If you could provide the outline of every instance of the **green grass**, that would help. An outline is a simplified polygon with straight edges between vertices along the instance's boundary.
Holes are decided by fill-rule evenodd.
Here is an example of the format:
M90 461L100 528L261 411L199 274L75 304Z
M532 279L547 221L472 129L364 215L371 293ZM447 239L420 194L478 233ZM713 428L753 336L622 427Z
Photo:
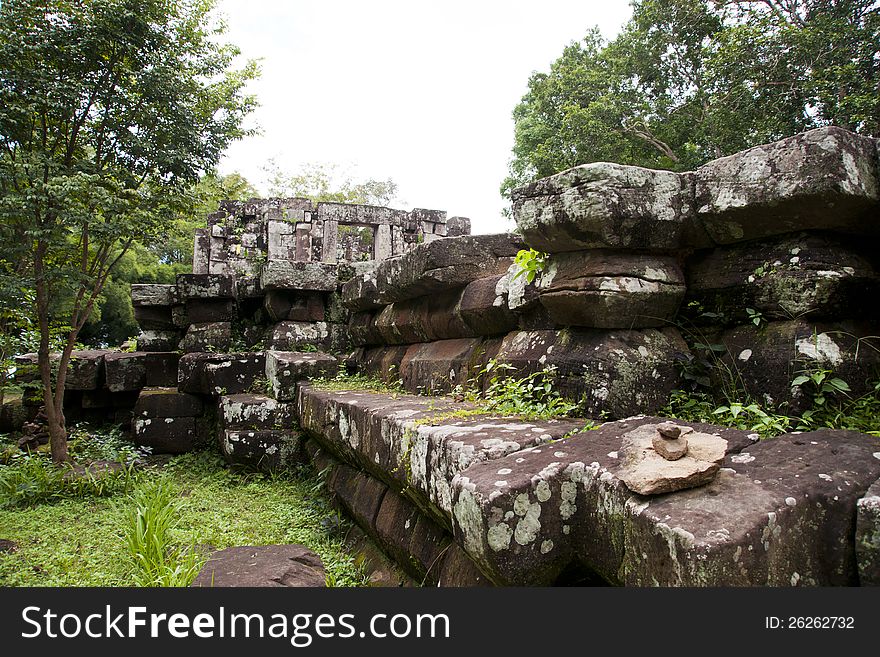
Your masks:
M360 586L367 582L357 559L343 544L339 519L314 474L306 470L278 476L232 472L215 452L206 451L173 458L167 466L144 471L137 475L137 489L163 479L175 497L176 519L168 529L167 544L183 552L191 545L202 550L244 545L295 543L306 545L323 558L329 586ZM127 546L126 530L135 502L129 495L119 494L109 498L77 497L21 508L7 505L0 508L0 538L14 540L19 546L15 553L0 553L0 586L137 586L139 574Z

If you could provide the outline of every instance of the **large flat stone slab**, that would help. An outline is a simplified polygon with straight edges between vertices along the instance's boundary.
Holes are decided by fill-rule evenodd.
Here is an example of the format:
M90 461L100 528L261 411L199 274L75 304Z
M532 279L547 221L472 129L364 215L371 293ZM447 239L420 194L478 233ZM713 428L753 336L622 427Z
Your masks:
M301 383L297 405L302 430L346 462L364 470L406 496L442 526L449 528L452 508L450 484L454 476L473 463L497 459L525 448L555 440L586 425L586 420L565 420L524 422L509 418L485 415L466 416L472 406L442 398L427 398L408 395L390 395L356 391L324 391Z
M248 392L265 374L265 357L263 353L246 352L233 354L213 353L194 353L184 354L180 360L178 370L178 387L181 392L185 392L215 396Z
M559 326L580 326L597 328L624 329L670 326L685 294L684 274L674 257L655 255L644 255L598 250L553 255L546 271L542 273L539 284L540 300L551 320Z
M268 546L244 546L228 548L214 552L190 586L194 587L325 587L325 574L322 562L316 553L301 545L270 545Z
M233 298L235 294L234 276L230 274L178 274L176 280L178 297L181 301L194 298L209 299Z
M880 461L870 455L877 450L877 439L862 434L830 430L801 434L791 434L749 445L747 433L676 421L703 433L715 434L729 442L725 466L708 485L650 498L631 492L620 479L620 448L628 434L662 419L640 417L617 422L554 443L525 450L496 461L473 464L453 481L455 536L471 557L498 584L535 585L550 584L571 564L580 564L611 583L635 586L734 586L853 585L858 582L853 542L856 504L880 471Z
M687 177L671 172L603 162L597 162L576 167L514 190L512 194L514 216L519 230L528 245L538 250L552 253L596 248L666 250L678 248L685 225L693 214L693 201Z
M708 163L695 171L695 202L698 222L716 244L725 244L803 230L826 230L865 235L880 235L877 207L880 200L876 147L872 139L835 127L825 127L802 133L774 143L759 146Z
M335 291L338 285L337 268L335 264L316 262L293 262L285 260L269 260L263 268L260 279L261 289L268 290L280 289L291 290L316 291Z
M169 306L177 302L177 290L176 285L170 284L131 284L131 298L133 306Z
M467 236L435 240L420 245L403 255L386 260L379 264L375 273L378 302L385 304L402 301L464 286L476 279L504 273L510 265L513 257L524 245L519 237L511 234Z

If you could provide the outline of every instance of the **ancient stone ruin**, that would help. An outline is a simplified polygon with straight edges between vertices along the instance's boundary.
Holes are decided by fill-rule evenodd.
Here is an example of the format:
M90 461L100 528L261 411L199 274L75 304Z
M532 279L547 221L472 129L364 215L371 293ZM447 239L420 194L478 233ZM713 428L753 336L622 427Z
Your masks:
M273 468L308 459L327 475L327 486L364 533L417 582L445 585L544 585L582 583L677 586L850 585L880 583L880 439L855 432L822 430L759 441L755 433L656 417L672 391L684 385L701 343L725 345L716 355L751 395L797 412L809 400L792 381L805 368L831 369L859 394L880 369L880 305L880 207L878 141L826 127L720 159L685 174L604 163L582 165L514 191L517 234L469 236L469 221L440 212L312 203L299 198L224 204L195 236L194 273L179 276L175 285L133 285L132 297L143 332L132 353L78 353L68 385L71 412L121 419L132 409L134 441L160 452L180 453L209 441L231 461ZM587 419L531 421L482 413L452 394L458 386L487 384L479 374L491 360L511 364L517 377L555 366L555 388L602 424L591 431ZM313 379L360 371L400 386L404 392L370 392L315 385ZM530 247L550 254L547 265L533 283L516 274L515 254Z

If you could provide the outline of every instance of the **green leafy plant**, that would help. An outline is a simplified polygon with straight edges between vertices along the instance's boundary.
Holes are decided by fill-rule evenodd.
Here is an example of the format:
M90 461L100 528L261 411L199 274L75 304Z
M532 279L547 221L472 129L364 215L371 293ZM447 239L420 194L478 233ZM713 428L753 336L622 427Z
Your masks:
M471 387L469 392L465 392L465 398L477 404L488 412L531 419L545 419L555 417L571 416L578 411L578 405L563 398L553 387L556 371L555 366L549 366L522 377L512 375L518 370L514 366L491 359L484 368L479 371L476 380L487 379L485 390L481 392L475 387Z
M131 559L134 571L134 578L138 586L157 587L189 586L206 560L193 547L183 548L173 541L173 532L180 522L180 500L174 487L168 479L160 478L137 488L128 500L130 507L126 516L126 523L124 532L127 551Z
M801 388L810 396L814 407L823 407L829 399L840 395L847 396L851 389L847 382L838 377L834 377L832 370L822 369L815 369L806 371L795 378L791 383L792 388Z
M749 319L756 327L760 327L762 323L766 323L766 320L762 312L752 308L748 307L745 309Z
M549 254L531 248L527 250L520 250L516 255L514 261L518 268L513 278L515 280L521 276L525 276L527 282L532 284L538 274L544 270L549 260Z

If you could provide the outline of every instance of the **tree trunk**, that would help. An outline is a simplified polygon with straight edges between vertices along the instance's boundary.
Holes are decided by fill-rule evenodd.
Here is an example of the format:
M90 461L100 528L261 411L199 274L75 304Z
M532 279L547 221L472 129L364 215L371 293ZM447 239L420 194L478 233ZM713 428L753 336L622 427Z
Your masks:
M43 259L48 245L38 242L34 255L34 268L37 314L40 331L40 343L38 351L38 363L42 384L44 405L46 413L52 458L55 463L62 463L69 459L63 404L64 392L63 387L64 375L60 373L62 385L60 389L53 392L51 377L51 363L49 317L49 297Z

